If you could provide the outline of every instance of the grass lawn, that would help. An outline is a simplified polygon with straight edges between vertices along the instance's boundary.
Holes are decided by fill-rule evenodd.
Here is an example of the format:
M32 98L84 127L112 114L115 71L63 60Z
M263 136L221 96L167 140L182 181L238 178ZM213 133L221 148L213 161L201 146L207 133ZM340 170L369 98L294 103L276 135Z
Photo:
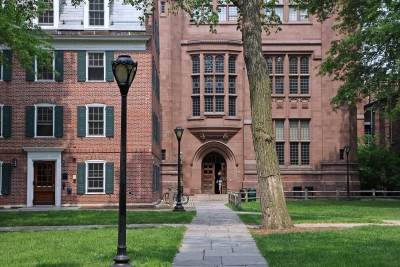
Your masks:
M293 223L370 223L381 223L382 220L400 220L400 201L339 201L317 200L310 200L308 201L287 201L287 206ZM239 214L239 216L246 224L261 224L261 215L245 214ZM244 202L241 211L252 212L261 212L260 202ZM233 210L238 208L230 206Z
M364 226L341 230L330 230L314 232L286 233L277 233L265 235L260 235L253 232L253 236L261 253L267 261L270 267L362 267L396 267L400 266L400 227L396 226Z
M116 226L111 228L80 230L50 231L45 231L33 232L29 231L11 232L0 232L0 265L6 267L81 267L110 266L114 263L113 259L117 251L118 230ZM131 260L130 264L136 267L158 267L171 266L173 258L177 252L183 238L186 229L183 225L178 227L144 228L127 229L126 234L127 253ZM27 212L26 213L33 214L33 212Z
M118 210L59 210L57 211L26 211L0 212L0 226L52 226L75 225L118 225ZM190 223L196 214L195 211L178 212L168 211L128 211L126 213L126 224L133 224L172 223Z
M292 232L264 234L260 231L254 230L252 234L261 253L267 261L270 267L361 267L400 267L400 230L399 226L375 226L356 227L348 229L327 230L307 232ZM374 223L380 223L384 220L400 220L400 201L329 201L312 200L308 201L286 201L293 223L355 223L359 222ZM261 224L261 215L253 214L237 214L246 224ZM262 212L259 202L242 203L241 211L252 212Z

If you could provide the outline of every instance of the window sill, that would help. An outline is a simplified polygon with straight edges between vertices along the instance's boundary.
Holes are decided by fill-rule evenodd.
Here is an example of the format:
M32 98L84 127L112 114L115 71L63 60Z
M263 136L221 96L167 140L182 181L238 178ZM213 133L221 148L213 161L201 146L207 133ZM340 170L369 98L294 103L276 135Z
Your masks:
M207 117L224 117L225 115L225 113L223 112L219 113L204 113L204 116Z
M241 118L237 117L225 117L226 120L232 120L237 121L241 121Z

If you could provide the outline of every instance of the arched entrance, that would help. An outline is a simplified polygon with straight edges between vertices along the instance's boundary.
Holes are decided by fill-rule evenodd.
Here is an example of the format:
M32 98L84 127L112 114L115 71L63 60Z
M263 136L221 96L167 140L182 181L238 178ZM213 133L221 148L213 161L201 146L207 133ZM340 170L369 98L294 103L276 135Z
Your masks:
M203 158L202 165L202 194L226 194L226 162L224 157L218 153L214 152L210 152ZM218 181L218 173L221 172L221 177L222 183L220 188Z

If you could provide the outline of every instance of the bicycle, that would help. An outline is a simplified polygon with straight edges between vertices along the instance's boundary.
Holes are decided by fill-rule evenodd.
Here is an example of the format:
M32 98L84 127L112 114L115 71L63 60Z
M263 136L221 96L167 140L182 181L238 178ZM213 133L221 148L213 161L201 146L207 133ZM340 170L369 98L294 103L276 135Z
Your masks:
M173 201L176 202L177 202L177 192L176 190L172 191L172 188L166 188L170 191L165 193L162 196L162 200L168 204L169 204L169 192L173 191ZM183 204L187 204L189 200L189 195L185 193L182 192L181 195L181 203Z

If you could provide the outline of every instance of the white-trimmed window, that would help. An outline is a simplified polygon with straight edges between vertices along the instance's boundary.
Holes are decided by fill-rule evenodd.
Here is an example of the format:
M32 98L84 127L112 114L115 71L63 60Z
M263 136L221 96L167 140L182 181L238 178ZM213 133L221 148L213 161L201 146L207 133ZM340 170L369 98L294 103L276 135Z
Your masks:
M84 162L77 163L77 194L81 195L86 194L114 194L114 163L103 160L88 160Z
M86 175L87 179L86 184L87 184L86 193L104 193L105 191L105 161L87 161L86 164L87 168L86 169Z
M104 81L105 79L105 53L101 52L88 52L87 55L87 80L90 81Z
M54 75L55 63L54 53L52 53L53 57L51 60L52 60L52 68L50 69L45 67L41 67L37 66L39 65L37 60L35 60L35 71L37 72L36 79L38 81L54 81L55 73Z
M91 104L86 106L87 108L87 136L96 137L104 137L105 135L105 119L106 121L105 110L106 106L104 105Z
M236 100L237 96L236 87L236 58L234 55L224 54L219 54L215 55L210 54L192 55L192 117L200 117L201 115L210 116L216 115L219 116L223 116L236 117Z
M84 24L85 28L104 28L108 27L109 23L109 2L105 0L88 0L84 7L85 11L85 15Z
M53 29L58 27L59 20L60 4L61 1L47 0L43 0L49 5L49 9L47 10L41 15L33 20L34 23L39 25L41 28L45 29L49 29L49 28Z
M49 6L49 10L48 8L45 13L38 17L38 24L42 26L46 25L47 26L53 26L54 24L54 5L52 0L42 0ZM57 2L59 1L54 1Z
M78 132L78 137L114 137L114 106L107 106L104 104L92 103L94 104L88 104L85 106L78 106L78 126L77 124Z
M33 106L26 106L26 137L63 137L63 106L57 106L53 104L44 103L42 104L37 104Z
M36 112L35 121L35 136L40 137L54 137L54 119L55 115L54 113L55 109L55 105L41 104L37 104L39 105L35 105Z

